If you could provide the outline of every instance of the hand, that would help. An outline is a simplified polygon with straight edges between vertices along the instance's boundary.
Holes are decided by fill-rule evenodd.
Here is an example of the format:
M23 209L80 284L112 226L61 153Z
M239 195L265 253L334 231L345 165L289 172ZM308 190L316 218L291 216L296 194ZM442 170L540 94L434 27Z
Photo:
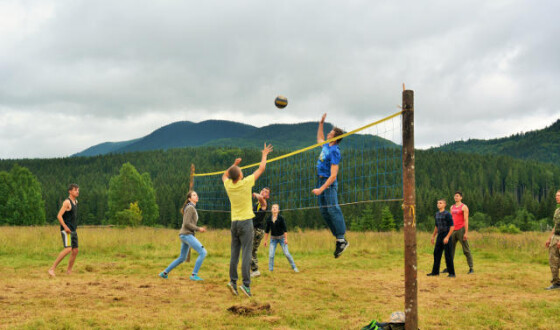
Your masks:
M328 113L324 113L320 121L321 124L323 124L326 118L327 114Z
M267 155L271 152L273 151L273 146L271 144L267 145L265 141L264 145L264 149L263 147L262 153L263 155Z
M267 241L264 242L264 247L267 247Z
M434 237L432 237L431 240L431 244L434 245Z
M235 160L233 165L237 166L238 165L241 163L242 159L243 158L239 158L235 159Z
M468 240L468 236L467 235L469 234L465 233L463 237L463 240L466 241Z
M545 242L545 247L548 248L549 248L550 244L550 239Z
M317 195L317 196L321 194L322 192L321 190L317 188L318 189L313 189L312 192L313 194Z
M288 245L286 244L288 244L288 240L286 237L284 240L284 244Z
M67 233L71 233L71 230L69 229L70 228L65 225L64 227L64 231Z
M449 240L449 238L445 237L447 238L444 238L443 242L445 243L443 244L448 244Z
M206 227L200 227L199 230L199 232L203 233L207 231Z
M557 248L560 249L560 240L557 244Z

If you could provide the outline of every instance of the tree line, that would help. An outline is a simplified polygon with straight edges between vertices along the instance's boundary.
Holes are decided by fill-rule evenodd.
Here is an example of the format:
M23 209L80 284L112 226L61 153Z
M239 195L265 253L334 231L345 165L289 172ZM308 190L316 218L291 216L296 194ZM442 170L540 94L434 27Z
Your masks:
M68 183L80 184L79 224L99 225L134 221L138 224L178 228L182 222L180 210L189 186L190 164L195 164L197 172L218 171L228 167L236 157L243 157L245 165L260 161L260 151L253 149L198 147L95 156L46 159L0 160L0 224L15 225L50 224L57 223L56 215L66 196ZM560 184L560 167L547 163L514 159L507 156L468 154L430 150L416 150L416 213L418 229L432 230L437 198L445 198L451 205L454 192L460 189L471 212L470 226L474 229L493 227L508 230L543 230L552 223L551 217L556 206L554 195ZM349 228L355 230L393 230L402 227L401 201L365 203L342 207ZM303 228L323 228L324 224L317 208L285 212L289 226ZM229 213L201 211L200 217L203 224L216 228L229 227ZM343 158L353 153L342 146ZM124 174L132 179L122 180Z

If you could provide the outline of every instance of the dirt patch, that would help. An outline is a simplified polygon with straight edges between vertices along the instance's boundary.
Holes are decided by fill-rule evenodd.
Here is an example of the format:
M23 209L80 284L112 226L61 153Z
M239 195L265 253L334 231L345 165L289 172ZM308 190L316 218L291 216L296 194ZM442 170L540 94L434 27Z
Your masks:
M149 288L152 286L148 284L142 284L144 285L140 285L139 288Z
M246 316L267 313L271 311L271 307L269 303L261 304L254 302L250 305L245 305L247 306L239 305L235 305L228 308L227 310L237 315Z

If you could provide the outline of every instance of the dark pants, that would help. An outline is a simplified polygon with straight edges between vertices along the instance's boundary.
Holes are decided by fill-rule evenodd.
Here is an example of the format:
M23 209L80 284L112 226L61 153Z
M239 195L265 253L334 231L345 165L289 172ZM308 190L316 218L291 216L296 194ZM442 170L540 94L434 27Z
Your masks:
M242 264L241 269L242 271L243 283L246 287L250 287L250 266L252 257L253 233L253 223L252 218L248 220L238 221L232 221L231 228L231 249L230 268L229 272L230 276L230 281L234 284L236 284L238 279L238 274L237 269L239 261L240 251L242 254Z
M453 237L451 236L447 244L444 244L444 239L447 235L449 231L445 232L438 233L435 244L434 251L434 260L432 272L434 274L439 274L440 265L443 252L445 252L445 258L447 269L450 275L455 275L453 260L453 253L452 249L453 243Z

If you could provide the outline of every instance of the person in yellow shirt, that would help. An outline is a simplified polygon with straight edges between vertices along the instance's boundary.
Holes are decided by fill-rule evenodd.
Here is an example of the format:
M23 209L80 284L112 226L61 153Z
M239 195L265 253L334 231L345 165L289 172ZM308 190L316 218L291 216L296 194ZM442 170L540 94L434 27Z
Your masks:
M243 293L250 297L252 296L250 289L250 266L252 257L253 233L253 220L254 216L252 204L252 188L257 180L265 170L266 166L267 156L273 149L272 145L266 145L266 142L263 149L261 161L257 170L251 175L244 177L242 171L238 166L241 162L241 158L237 158L232 166L227 169L222 176L222 180L231 205L231 249L230 268L229 273L230 277L230 281L227 285L233 295L238 295L237 285L238 275L237 269L239 261L240 251L242 254L242 270L243 284L239 287Z

